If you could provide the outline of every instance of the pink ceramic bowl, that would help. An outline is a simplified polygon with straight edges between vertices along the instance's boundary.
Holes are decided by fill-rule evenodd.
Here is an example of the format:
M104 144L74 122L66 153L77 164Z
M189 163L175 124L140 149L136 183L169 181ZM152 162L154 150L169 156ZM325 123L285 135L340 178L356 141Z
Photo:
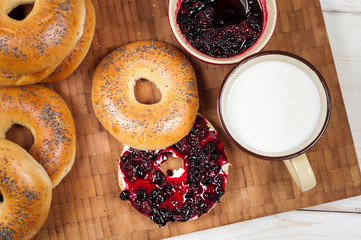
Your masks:
M264 17L263 22L263 27L262 32L255 43L249 48L243 52L234 56L230 57L221 58L217 57L213 57L201 52L194 47L189 43L181 32L176 20L177 14L181 4L183 0L169 0L168 14L170 26L172 30L174 35L183 48L195 57L203 61L208 63L219 64L231 64L239 62L246 57L256 53L263 49L270 39L274 31L276 23L277 15L277 9L275 0L259 0L262 8Z

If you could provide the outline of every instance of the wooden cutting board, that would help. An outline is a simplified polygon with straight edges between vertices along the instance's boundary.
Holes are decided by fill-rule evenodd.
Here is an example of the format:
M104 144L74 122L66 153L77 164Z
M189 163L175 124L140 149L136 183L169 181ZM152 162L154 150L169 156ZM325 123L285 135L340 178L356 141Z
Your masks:
M282 50L296 53L313 63L323 74L331 91L333 109L330 123L324 137L307 153L317 180L317 187L307 192L300 192L293 182L282 162L270 162L254 158L241 151L226 137L220 125L216 110L216 104L219 88L226 75L236 65L220 66L203 63L188 55L197 73L200 98L200 112L206 116L219 132L226 148L231 166L225 195L217 206L208 214L198 219L184 223L173 223L161 228L135 210L126 202L120 201L117 180L117 163L122 145L109 134L96 119L91 103L91 90L92 76L97 65L107 54L121 45L138 40L156 40L169 43L182 50L173 36L168 23L167 14L168 0L93 0L96 9L97 19L96 33L91 49L81 66L67 79L61 82L47 85L63 96L72 111L76 125L77 137L77 151L75 165L67 177L54 189L51 209L47 220L35 239L158 239L187 233L323 203L361 194L361 176L349 125L320 6L319 0L278 0L278 20L275 33L265 50ZM32 138L21 130L12 132L9 137L26 145ZM150 91L139 85L143 92Z

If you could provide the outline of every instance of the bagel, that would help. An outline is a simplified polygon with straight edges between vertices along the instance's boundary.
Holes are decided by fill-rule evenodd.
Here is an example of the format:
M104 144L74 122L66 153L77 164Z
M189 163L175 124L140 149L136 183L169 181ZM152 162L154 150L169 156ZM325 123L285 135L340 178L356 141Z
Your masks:
M143 151L127 147L123 151L119 164L119 169L118 173L119 181L119 185L122 191L119 197L123 200L128 200L134 208L144 215L150 217L154 222L160 226L165 226L167 222L184 221L197 218L205 214L211 210L225 193L224 189L227 181L229 164L226 157L225 150L221 141L215 130L204 117L198 115L192 129L188 135L175 144L167 148L155 151ZM169 153L183 160L183 168L176 170L165 176L160 165L166 161Z
M25 74L21 74L9 72L4 71L0 69L0 86L21 86L35 83L40 82L54 82L62 80L69 76L80 64L83 60L87 53L91 45L94 34L95 26L95 12L94 7L91 0L85 0L86 16L85 20L83 33L76 46L72 50L60 64L59 66L54 65L42 71L35 73Z
M49 177L41 165L36 162L32 156L19 146L12 142L5 139L0 139L0 189L3 200L0 204L0 239L31 239L39 230L47 218L51 203L52 193L52 186Z
M172 145L188 134L194 123L199 105L196 76L190 63L182 53L172 46L164 43L152 41L140 41L125 45L117 49L103 59L96 69L93 80L92 93L92 102L95 113L102 125L117 139L124 144L137 149L148 150L160 149ZM135 99L134 87L138 79L146 79L158 86L162 96L161 102L151 105L141 104Z
M8 72L26 74L40 72L55 65L58 65L76 45L82 34L85 17L85 9L84 0L5 0L0 2L0 69ZM22 4L33 4L33 9L26 18L20 21L13 19L8 16L11 10Z
M60 81L66 78L78 67L85 57L88 52L92 42L95 30L96 18L95 12L93 4L90 0L85 0L86 16L83 33L82 36L73 50L67 56L62 62L52 73L42 80L42 82L55 82Z
M65 177L72 167L75 157L76 143L74 122L71 113L63 99L56 93L48 88L36 85L31 85L22 87L6 87L0 88L0 138L4 138L7 131L15 124L21 125L29 129L32 133L35 142L28 152L44 167L50 178L54 187Z

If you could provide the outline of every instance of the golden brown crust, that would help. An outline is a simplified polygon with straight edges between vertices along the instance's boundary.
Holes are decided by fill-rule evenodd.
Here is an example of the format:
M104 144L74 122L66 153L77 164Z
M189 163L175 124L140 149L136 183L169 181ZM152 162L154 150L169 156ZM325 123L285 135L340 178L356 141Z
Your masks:
M122 46L107 56L98 66L94 75L92 91L92 101L96 116L106 129L121 142L136 149L153 150L160 149L172 145L188 134L193 126L199 106L196 76L190 63L182 53L172 46L164 43L152 41L139 41ZM161 102L151 105L141 104L136 99L134 93L134 85L138 79L146 79L157 85L162 96Z
M38 232L48 216L52 195L52 186L49 177L40 164L22 148L14 143L5 139L0 139L0 190L4 200L0 205L0 239L30 239Z
M5 134L10 127L14 124L19 124L31 130L34 138L34 143L29 152L44 168L50 177L54 187L63 179L70 170L74 162L76 148L75 129L72 116L64 100L55 92L47 88L36 85L31 85L23 87L6 87L0 88L0 138L5 138Z
M46 77L54 71L56 67L56 65L53 67L51 67L44 70L36 73L24 74L13 73L5 71L4 71L0 69L0 86L21 86L39 82L40 81Z
M84 27L83 34L75 47L67 56L57 68L48 76L41 82L55 82L60 81L68 77L81 63L87 54L92 42L95 30L96 17L94 8L93 4L91 0L85 0L86 16Z
M0 69L8 72L26 74L39 72L51 67L60 63L76 45L82 34L85 16L85 11L84 0L36 0L33 9L30 13L24 20L20 21L14 20L7 15L12 9L21 4L34 2L29 0L10 0L8 1L0 1Z
M85 0L86 16L82 37L79 40L77 44L61 63L57 67L57 65L52 66L42 71L34 73L26 74L21 74L9 72L0 69L0 86L21 86L35 83L40 82L54 82L62 80L69 76L80 64L83 60L87 53L91 45L94 34L95 28L95 12L94 7L91 0Z

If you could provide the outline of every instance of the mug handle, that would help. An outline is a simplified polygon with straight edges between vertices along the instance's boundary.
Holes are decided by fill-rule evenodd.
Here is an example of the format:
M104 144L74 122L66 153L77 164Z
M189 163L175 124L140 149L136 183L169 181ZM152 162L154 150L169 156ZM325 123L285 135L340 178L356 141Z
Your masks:
M315 187L316 183L316 179L310 164L306 155L307 154L303 154L299 156L288 160L283 161L287 168L292 178L301 191L307 191Z

